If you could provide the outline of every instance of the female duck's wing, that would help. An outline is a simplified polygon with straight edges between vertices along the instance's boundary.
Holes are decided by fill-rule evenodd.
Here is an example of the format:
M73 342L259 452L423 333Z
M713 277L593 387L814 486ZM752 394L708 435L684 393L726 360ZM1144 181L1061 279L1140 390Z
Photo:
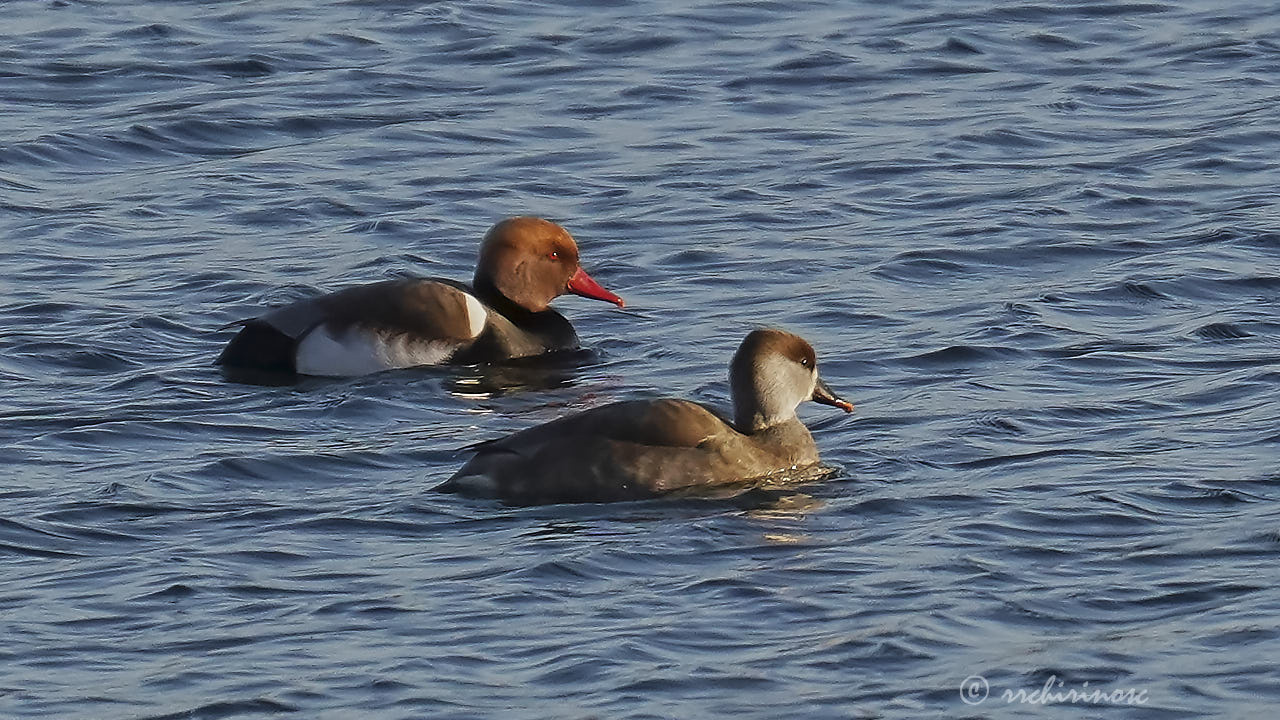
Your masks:
M707 408L692 402L666 399L622 402L596 408L478 445L476 455L437 490L496 497L518 504L557 502L595 502L647 498L687 485L726 481L737 474L723 448L733 443L737 432Z

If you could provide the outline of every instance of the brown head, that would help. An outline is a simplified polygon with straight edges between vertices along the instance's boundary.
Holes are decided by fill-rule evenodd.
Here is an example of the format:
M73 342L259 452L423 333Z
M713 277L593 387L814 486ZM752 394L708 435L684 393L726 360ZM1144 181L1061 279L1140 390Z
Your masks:
M554 298L567 292L615 303L619 308L624 305L623 300L599 285L579 265L578 247L569 233L557 224L535 217L512 217L499 222L488 231L481 246L474 282L476 288L491 287L509 300L532 312L542 312Z
M730 382L735 412L735 424L741 432L753 432L794 418L796 409L801 402L811 400L850 412L854 409L853 405L837 396L821 379L817 370L816 355L811 345L797 335L774 329L760 329L749 333L735 354L730 367Z

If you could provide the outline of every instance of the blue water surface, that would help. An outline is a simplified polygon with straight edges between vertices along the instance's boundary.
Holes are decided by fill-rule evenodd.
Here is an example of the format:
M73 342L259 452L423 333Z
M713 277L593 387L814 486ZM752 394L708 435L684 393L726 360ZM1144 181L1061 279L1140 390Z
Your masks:
M1270 2L638 2L183 2L16 0L3 4L0 74L0 716L18 718L455 718L1268 717L1280 701L1280 391L1280 11ZM782 325L813 341L826 380L859 406L852 417L813 405L803 409L834 479L730 497L522 509L428 492L467 459L466 445L609 401L667 393L725 406L727 360L747 330ZM273 386L229 382L210 362L233 333L222 326L269 306L354 283L412 274L468 279L483 230L513 213L554 218L578 238L586 269L629 302L626 310L571 297L557 302L593 352L559 367L431 369ZM1043 693L1120 693L1085 701Z

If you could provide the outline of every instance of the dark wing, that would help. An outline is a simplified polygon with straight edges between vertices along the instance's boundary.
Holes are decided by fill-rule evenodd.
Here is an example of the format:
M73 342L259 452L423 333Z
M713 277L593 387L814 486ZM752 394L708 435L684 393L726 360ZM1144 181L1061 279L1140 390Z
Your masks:
M469 340L475 336L468 307L466 286L446 280L409 278L358 286L300 301L271 311L257 318L258 322L269 325L288 337L298 339L322 323L338 332L355 325L414 335L426 339L442 339Z
M532 455L549 442L581 440L608 440L652 447L681 448L695 448L733 429L718 416L700 404L678 399L658 399L619 402L591 409L475 446L478 453L498 452Z
M721 474L732 473L720 448L741 435L708 409L690 401L664 399L621 402L589 410L480 445L475 456L437 490L480 495L495 495L515 504L558 502L596 502L647 498L686 485L713 482Z

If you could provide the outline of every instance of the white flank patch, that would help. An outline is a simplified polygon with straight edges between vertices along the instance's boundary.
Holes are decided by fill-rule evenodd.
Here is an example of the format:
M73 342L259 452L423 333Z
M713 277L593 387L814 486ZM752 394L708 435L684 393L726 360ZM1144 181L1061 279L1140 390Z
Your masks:
M476 496L493 497L497 495L497 482L486 474L468 474L451 477L448 483L452 489L462 494Z
M355 329L335 335L325 325L321 325L305 336L298 345L296 357L296 369L299 374L321 376L358 376L390 369L439 364L450 356L457 347L456 343L441 341L422 341L403 334L387 335L367 330Z
M487 323L488 315L487 311L479 300L467 293L463 293L469 326L471 338L476 338L482 333Z
M387 335L375 334L381 352L380 356L389 368L403 368L439 364L447 360L460 345L456 341L436 340L427 341L404 334Z

